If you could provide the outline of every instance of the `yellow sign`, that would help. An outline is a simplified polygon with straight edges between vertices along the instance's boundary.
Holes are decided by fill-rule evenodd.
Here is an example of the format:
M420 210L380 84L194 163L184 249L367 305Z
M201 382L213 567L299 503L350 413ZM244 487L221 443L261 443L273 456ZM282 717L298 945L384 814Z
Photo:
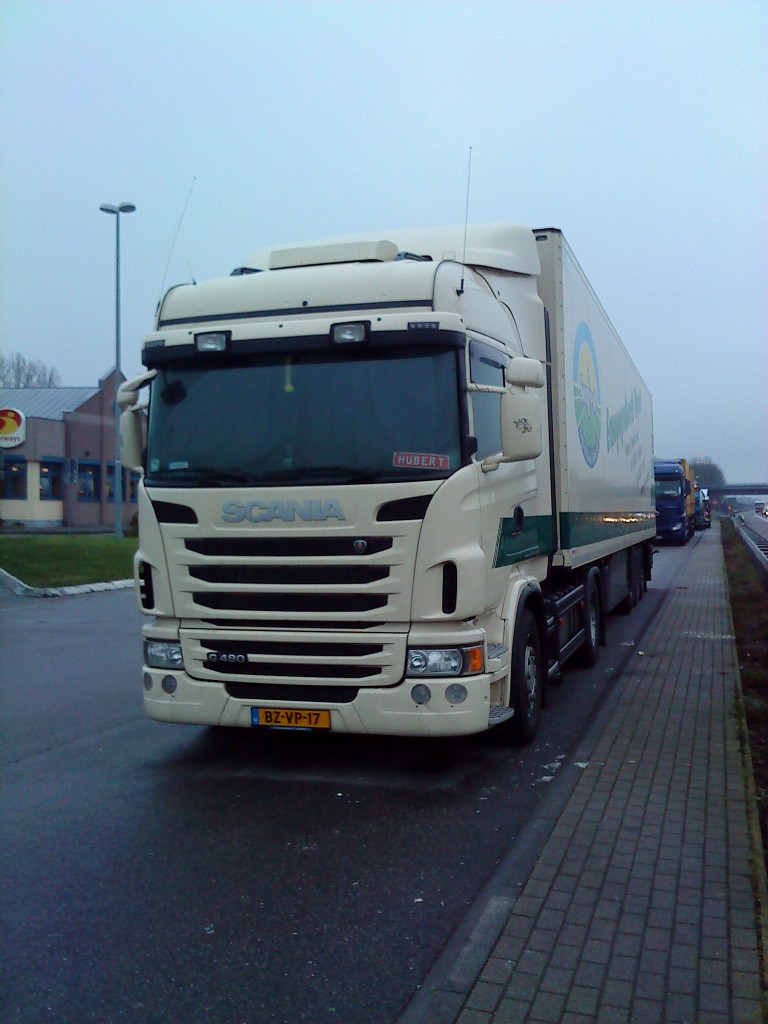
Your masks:
M308 730L320 729L328 731L331 727L330 710L289 709L281 708L251 708L252 725L273 728Z
M26 438L26 418L20 410L8 408L0 409L0 448L13 448L25 442Z

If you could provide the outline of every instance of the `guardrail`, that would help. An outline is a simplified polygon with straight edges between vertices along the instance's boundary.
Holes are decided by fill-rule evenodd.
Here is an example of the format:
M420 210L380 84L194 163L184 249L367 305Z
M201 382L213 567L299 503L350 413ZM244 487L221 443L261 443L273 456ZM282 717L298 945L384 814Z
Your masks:
M760 574L764 587L768 590L768 540L734 517L733 523L753 563Z

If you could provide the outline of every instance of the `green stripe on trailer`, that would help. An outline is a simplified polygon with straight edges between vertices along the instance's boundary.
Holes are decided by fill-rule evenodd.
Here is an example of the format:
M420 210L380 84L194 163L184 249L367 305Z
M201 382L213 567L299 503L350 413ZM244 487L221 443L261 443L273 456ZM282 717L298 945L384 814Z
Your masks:
M564 549L572 549L636 534L644 531L655 530L655 511L638 512L634 511L619 511L615 512L560 513L560 546Z

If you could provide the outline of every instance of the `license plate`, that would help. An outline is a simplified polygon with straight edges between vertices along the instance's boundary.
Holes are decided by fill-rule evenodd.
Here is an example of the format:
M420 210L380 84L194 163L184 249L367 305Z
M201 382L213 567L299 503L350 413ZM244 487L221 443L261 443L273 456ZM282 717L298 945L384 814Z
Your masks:
M253 707L251 711L252 726L283 729L306 730L331 730L331 716L329 710L290 709L284 708L263 708Z

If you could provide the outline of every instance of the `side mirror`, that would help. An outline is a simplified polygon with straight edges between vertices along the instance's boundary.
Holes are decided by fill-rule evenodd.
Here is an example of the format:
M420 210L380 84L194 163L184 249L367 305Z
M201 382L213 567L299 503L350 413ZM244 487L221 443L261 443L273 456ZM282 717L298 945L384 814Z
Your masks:
M143 435L142 410L136 406L123 412L120 419L120 439L121 461L124 466L134 472L143 473L142 461Z
M506 391L502 396L501 407L501 425L502 455L489 457L480 464L485 473L495 469L503 462L516 462L537 458L542 453L542 437L541 408L539 400L532 394Z
M147 405L138 403L138 394L141 389L149 385L156 375L156 371L152 370L131 381L123 383L118 392L118 405L123 410L120 419L120 438L121 460L124 466L134 472L143 474L142 456L143 447L144 410Z
M526 357L515 357L510 359L505 370L505 377L507 384L525 387L541 388L546 384L545 369L542 363L538 360Z
M685 496L689 496L691 493L691 487L690 480L686 479L685 482Z

